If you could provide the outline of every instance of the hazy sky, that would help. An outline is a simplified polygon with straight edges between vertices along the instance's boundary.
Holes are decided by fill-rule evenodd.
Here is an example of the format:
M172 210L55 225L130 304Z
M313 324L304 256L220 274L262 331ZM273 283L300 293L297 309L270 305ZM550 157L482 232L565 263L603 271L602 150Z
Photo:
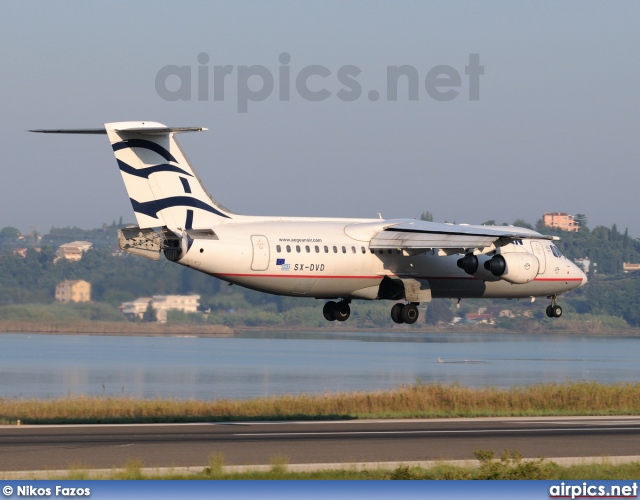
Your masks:
M0 3L1 127L3 149L0 227L12 225L26 231L35 226L46 232L53 226L96 227L118 219L135 220L106 136L48 136L25 132L33 128L97 127L108 121L151 120L174 126L206 126L209 132L181 135L180 143L212 195L235 213L290 216L418 217L427 209L440 221L479 223L494 218L499 224L521 218L534 223L546 210L588 214L589 226L617 224L640 237L638 190L640 186L640 100L639 96L640 2L341 2L4 2ZM396 102L387 97L387 67L410 66L417 76L417 91L408 92L407 77L399 78ZM327 68L326 76L312 75L306 80L309 91L325 90L324 100L309 101L295 85L310 65ZM258 92L268 78L256 74L246 81L258 102L247 101L247 112L238 112L249 93L242 87L252 66L274 77L273 91ZM232 66L224 84L224 99L214 100L214 66ZM158 92L157 76L171 64L191 74L191 89L175 73L161 81L165 91ZM478 89L464 71L476 53L485 73L476 75ZM280 92L289 80L289 99L281 99ZM167 100L181 93L184 100Z

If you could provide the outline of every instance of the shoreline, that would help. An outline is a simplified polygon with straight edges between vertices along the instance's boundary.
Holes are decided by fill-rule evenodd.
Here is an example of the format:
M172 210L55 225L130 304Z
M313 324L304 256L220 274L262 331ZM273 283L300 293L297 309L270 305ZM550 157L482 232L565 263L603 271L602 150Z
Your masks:
M309 327L300 325L290 326L260 326L254 327L240 326L230 327L223 325L198 325L183 323L170 324L96 321L58 322L24 321L0 321L0 333L61 334L67 335L112 336L183 336L206 337L232 337L240 333L261 332L299 332L322 333L392 333L413 334L431 333L510 334L517 333L555 336L559 335L601 337L640 337L640 329L610 329L595 331L580 329L534 328L517 331L480 325L437 326L427 325L422 326L392 325L388 327L358 327L351 325L333 325L325 327Z
M48 323L32 321L0 321L0 333L15 333L77 335L102 336L185 336L208 337L233 337L237 332L225 325L198 325L176 324L118 322L96 321L86 321L70 323L58 323L54 322Z
M598 337L640 337L640 328L614 329L601 329L597 331L591 331L587 329L562 329L552 328L512 329L500 328L484 325L459 325L451 326L415 325L399 325L390 323L388 327L359 327L346 325L345 329L340 328L338 322L335 327L329 327L285 326L259 326L255 327L241 326L234 327L235 333L258 332L299 332L322 333L416 333L439 333L446 334L450 333L489 334L511 334L515 333L545 335L568 335Z

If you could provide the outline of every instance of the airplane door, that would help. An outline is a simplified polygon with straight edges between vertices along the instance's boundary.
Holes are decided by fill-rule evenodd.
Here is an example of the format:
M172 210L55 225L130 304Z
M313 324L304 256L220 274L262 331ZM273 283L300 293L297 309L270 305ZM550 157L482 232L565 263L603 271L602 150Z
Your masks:
M251 269L255 271L263 271L267 269L269 264L269 247L267 237L260 235L252 235L251 237L253 252L253 256L251 264Z
M539 261L539 270L538 274L544 274L546 267L546 259L544 250L541 243L537 241L532 241L531 244L533 252Z

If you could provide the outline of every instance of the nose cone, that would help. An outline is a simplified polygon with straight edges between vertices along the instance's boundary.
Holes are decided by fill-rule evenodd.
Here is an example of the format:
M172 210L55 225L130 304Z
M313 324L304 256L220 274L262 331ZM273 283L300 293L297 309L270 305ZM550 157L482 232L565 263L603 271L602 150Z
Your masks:
M582 281L580 281L578 287L584 286L588 281L588 279L586 275L583 271L583 270L582 266L572 262L573 268L570 272L570 274L575 278L573 279L578 278Z
M571 289L579 288L585 285L589 281L581 266L573 262L569 261L567 271L568 277L571 283Z
M585 273L581 271L582 275L582 281L580 286L584 286L588 281L588 279Z

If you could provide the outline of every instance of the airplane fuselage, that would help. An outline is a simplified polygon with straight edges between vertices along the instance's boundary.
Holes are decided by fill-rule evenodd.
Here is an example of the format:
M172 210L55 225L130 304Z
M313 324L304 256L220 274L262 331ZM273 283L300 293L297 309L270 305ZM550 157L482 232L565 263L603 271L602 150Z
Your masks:
M176 262L235 284L264 292L282 295L320 298L369 299L386 298L379 296L379 284L385 278L411 278L428 281L433 298L517 298L556 295L580 286L586 279L581 271L570 261L562 256L556 256L557 251L549 240L526 239L501 247L500 254L525 252L536 255L540 264L539 273L528 283L514 283L485 276L473 276L466 273L456 265L460 255L439 256L434 249L415 255L406 255L398 249L369 249L370 236L366 234L359 235L354 229L363 223L379 222L382 226L386 221L371 219L254 218L244 222L235 220L233 224L222 224L211 228L216 237L203 239L196 237Z

